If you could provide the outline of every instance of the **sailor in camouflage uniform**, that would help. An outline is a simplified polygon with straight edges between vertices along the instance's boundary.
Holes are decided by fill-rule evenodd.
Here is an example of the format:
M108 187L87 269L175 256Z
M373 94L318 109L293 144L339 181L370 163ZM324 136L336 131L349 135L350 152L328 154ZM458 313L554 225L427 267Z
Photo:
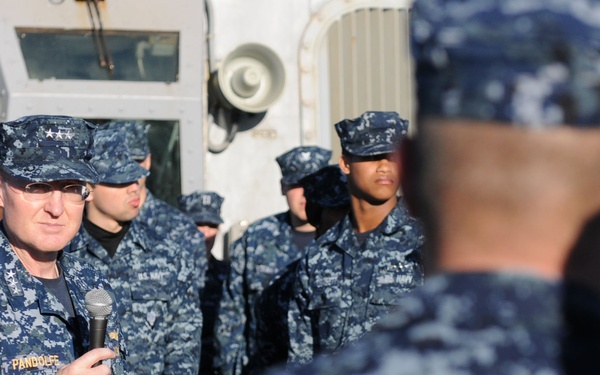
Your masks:
M104 348L88 351L90 339L89 325L90 319L85 306L86 293L94 289L112 290L107 279L95 269L61 250L75 235L80 226L85 203L90 193L88 184L96 182L98 177L90 163L95 126L83 120L64 116L37 115L24 117L14 121L0 124L0 158L2 162L0 177L0 200L4 210L0 239L0 319L0 353L2 374L89 374L96 361L103 360L105 364L94 369L100 373L124 374L124 346L115 304L109 316Z
M196 280L199 289L203 288L207 266L206 257L207 251L205 247L205 239L202 233L196 230L196 226L190 218L182 213L173 205L157 197L146 187L146 175L139 180L141 191L141 209L135 220L150 228L160 236L167 237L177 245L183 257L187 257L189 261L195 263ZM108 127L118 129L125 134L127 142L131 155L141 166L150 172L152 159L148 138L149 125L139 121L113 121L108 123Z
M131 158L124 136L120 131L102 125L95 136L95 155L92 162L100 177L94 191L94 200L88 202L82 228L76 241L72 242L69 251L93 264L107 274L119 302L118 309L129 351L128 362L133 372L137 374L198 374L201 332L202 327L198 288L193 279L197 276L192 262L181 254L175 244L134 220L140 209L140 187L137 180L150 173Z
M208 261L208 268L206 274L204 287L201 292L201 306L203 318L202 341L202 351L200 367L200 374L213 374L217 372L212 363L216 352L214 341L214 328L219 305L222 297L224 281L229 273L229 261L217 259L211 252L220 226L223 222L221 215L221 208L224 198L215 192L205 191L198 191L178 197L178 207L195 222L197 229L205 235Z
M223 374L238 374L246 372L249 359L255 351L254 338L255 327L254 308L256 298L271 279L279 273L288 264L298 258L305 245L314 238L314 228L308 223L304 206L305 202L302 188L298 184L301 178L327 165L332 152L317 146L301 146L293 149L275 158L281 169L282 177L281 182L282 192L286 197L290 210L261 219L251 224L246 230L243 236L232 245L231 254L231 270L225 286L216 326L216 333L218 354L215 360Z
M408 129L408 122L394 112L373 112L369 111L354 120L346 119L334 125L342 144L341 169L347 176L352 208L351 212L309 247L299 264L294 290L296 307L289 309L290 348L288 362L295 364L311 361L314 353L322 351L333 352L363 336L378 320L395 306L403 294L422 284L423 272L421 261L421 250L424 240L420 223L409 215L401 199L396 196L399 186L398 157L397 148Z
M287 361L289 341L288 326L288 313L292 296L292 287L294 283L298 259L286 266L280 275L270 282L257 299L255 306L256 326L256 343L257 349L250 366L254 370L260 370ZM346 175L342 173L338 165L329 165L302 178L299 183L303 187L306 200L306 209L308 222L316 228L315 239L324 234L328 229L345 216L350 208L350 198L347 187Z
M600 157L600 78L598 47L600 43L599 1L574 1L436 0L416 0L412 13L412 31L418 88L419 130L414 140L404 145L403 161L409 168L402 187L417 214L423 217L431 252L431 265L436 274L401 301L396 311L384 318L372 333L355 345L330 357L319 358L293 374L375 374L382 375L445 374L597 374L598 332L598 272ZM565 259L569 256L567 276L588 287L587 292L564 288ZM584 223L591 218L583 235L579 237ZM570 250L577 243L575 253Z

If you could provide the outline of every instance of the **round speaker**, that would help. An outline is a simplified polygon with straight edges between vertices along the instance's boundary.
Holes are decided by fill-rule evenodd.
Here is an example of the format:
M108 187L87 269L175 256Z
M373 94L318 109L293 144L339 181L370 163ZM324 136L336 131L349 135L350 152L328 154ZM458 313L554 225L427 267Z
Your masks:
M235 49L221 61L217 74L217 83L220 93L229 105L246 112L253 113L265 112L282 94L285 82L285 73L283 63L277 54L266 46L258 44L244 44Z

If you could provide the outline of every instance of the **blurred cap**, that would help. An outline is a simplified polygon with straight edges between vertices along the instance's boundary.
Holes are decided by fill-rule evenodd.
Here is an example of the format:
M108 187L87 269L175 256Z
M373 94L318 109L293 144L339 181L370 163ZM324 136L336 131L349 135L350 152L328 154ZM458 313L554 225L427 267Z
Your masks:
M408 129L408 121L400 117L398 113L394 112L368 111L354 119L345 119L335 124L335 128L340 139L342 148L344 152L352 155L363 156L370 156L394 152L402 139L407 135Z
M179 195L178 202L179 209L189 216L197 223L222 224L223 220L221 216L221 206L224 199L221 196L214 192L195 192L188 195Z
M139 165L131 156L126 142L125 135L117 129L109 128L105 123L99 127L94 140L94 156L92 159L92 163L98 173L100 183L115 184L123 184L132 182L149 175L149 171Z
M336 209L346 207L350 205L350 195L348 191L346 175L343 173L338 165L330 165L320 169L317 171L308 175L301 179L299 183L304 189L304 195L306 199L317 204L322 207Z
M98 176L91 163L93 152L94 134L96 126L82 119L65 116L40 115L22 117L14 121L0 123L0 159L2 163L1 169L10 176L27 181L38 182L47 182L61 180L76 180L94 183L98 181Z
M582 126L600 126L600 17L600 2L591 0L517 1L495 0L419 0L413 4L411 30L413 55L415 59L418 94L419 117L428 116L451 117L502 122L530 128L545 128L563 124Z
M127 143L131 156L137 161L142 161L150 154L150 150L147 135L150 125L146 123L138 121L111 121L106 124L107 127L121 130L125 135Z
M285 185L297 185L301 178L320 169L328 164L332 154L332 151L316 146L301 146L292 149L277 157L276 160L280 167L282 175L281 183Z

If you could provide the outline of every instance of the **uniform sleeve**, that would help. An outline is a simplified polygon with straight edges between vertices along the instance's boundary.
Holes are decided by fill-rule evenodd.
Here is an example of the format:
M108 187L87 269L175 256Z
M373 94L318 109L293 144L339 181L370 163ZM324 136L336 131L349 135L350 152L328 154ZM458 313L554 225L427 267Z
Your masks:
M167 344L165 356L165 368L163 374L197 374L199 369L201 349L202 315L200 305L199 290L197 286L198 264L185 257L180 257L180 269L177 282L178 286L176 295L172 299L169 304L170 313L173 318L170 332L167 336Z
M204 288L205 280L205 275L208 268L207 251L204 235L199 231L197 229L193 223L185 227L185 229L181 231L183 238L179 241L179 245L186 248L192 255L188 261L194 260L196 269L195 270L195 277L193 277L193 282L197 283L197 287L200 291Z
M245 355L246 350L245 346L244 329L246 323L245 304L245 296L244 277L246 265L246 237L244 236L232 245L231 258L231 265L229 274L223 286L223 296L220 303L215 326L215 339L216 355L214 360L215 366L224 375L234 375L241 374L242 366L248 362L248 358Z
M312 332L312 318L308 306L309 297L311 293L309 281L308 264L308 255L305 255L300 261L297 266L295 280L292 289L292 298L289 305L288 316L289 343L288 356L288 362L292 367L312 361L314 350L314 342Z

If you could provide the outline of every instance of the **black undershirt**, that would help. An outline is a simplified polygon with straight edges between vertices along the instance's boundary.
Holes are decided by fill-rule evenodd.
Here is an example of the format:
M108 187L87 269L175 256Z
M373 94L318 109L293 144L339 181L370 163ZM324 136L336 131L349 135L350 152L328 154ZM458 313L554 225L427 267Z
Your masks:
M306 246L309 242L315 238L315 231L306 232L302 232L292 229L292 240L293 244L297 247L299 251L303 251Z
M117 249L120 243L128 231L130 226L130 222L123 223L122 228L119 232L113 233L107 231L101 228L90 221L84 217L83 222L84 226L86 230L108 253L111 258L115 255Z
M38 277L36 277L44 286L47 290L53 294L65 308L69 315L69 317L74 317L75 315L74 307L62 272L60 272L60 277L53 279L49 279Z
M359 233L355 233L356 238L361 248L362 248L367 238L372 232L372 230L370 231Z

